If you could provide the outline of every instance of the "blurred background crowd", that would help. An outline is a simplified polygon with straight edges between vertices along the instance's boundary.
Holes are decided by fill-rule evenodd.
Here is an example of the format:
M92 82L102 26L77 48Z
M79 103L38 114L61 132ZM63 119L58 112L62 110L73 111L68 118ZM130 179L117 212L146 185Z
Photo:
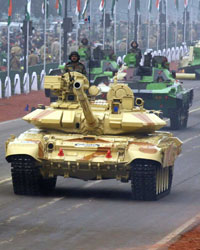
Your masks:
M78 46L82 38L86 37L89 40L91 48L95 48L98 45L103 43L103 26L102 22L103 18L103 14L99 10L99 6L100 0L92 2L92 10L78 20L75 14L77 0L64 0L60 2L64 5L67 1L67 15L72 18L73 26L72 31L68 33L67 53L69 55L71 51L77 50L77 27L78 29ZM26 0L13 0L13 12L10 37L10 64L11 70L23 70L24 48L24 35L22 30L24 15L22 6L26 4ZM157 31L158 27L158 11L154 6L150 14L148 7L149 0L140 1L138 24L137 40L140 48L144 52L148 47L147 41L148 25L149 22L149 48L157 49L158 43L158 35ZM32 11L31 15L32 25L32 30L29 42L29 50L28 65L32 66L43 63L44 59L44 17L40 9L41 1L35 0L32 4ZM124 0L118 0L116 31L116 51L117 55L124 55L127 51L127 33L129 32L129 40L134 40L134 18L135 12L133 0L130 12L130 20L127 19L127 8L128 0L125 5ZM55 9L55 3L50 4L49 14L47 20L47 32L46 63L55 62L59 62L59 34L64 31L60 29L60 23L65 15L63 7L62 15L58 16ZM180 0L178 9L175 9L174 0L168 0L168 45L170 48L175 46L176 25L177 23L177 38L176 45L179 46L183 43L184 1ZM200 40L200 0L189 1L186 18L187 18L187 36L185 42L189 45L194 41ZM0 71L6 71L7 49L7 15L8 3L3 3L1 8L0 29ZM114 19L111 13L111 0L106 4L106 32L105 47L113 48L114 40ZM165 36L161 36L160 47L165 44ZM160 30L165 29L165 22L160 24ZM161 12L165 13L165 6L163 5ZM81 0L82 9L85 0ZM62 36L62 49L64 45ZM129 20L129 31L128 30L128 22Z

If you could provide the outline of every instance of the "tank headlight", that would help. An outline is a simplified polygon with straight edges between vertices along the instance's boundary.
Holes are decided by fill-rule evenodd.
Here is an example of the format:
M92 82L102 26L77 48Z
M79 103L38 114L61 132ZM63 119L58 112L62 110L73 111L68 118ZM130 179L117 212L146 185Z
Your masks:
M140 107L144 105L144 102L142 98L137 98L135 102L137 106L139 106Z
M80 89L81 87L81 83L77 82L74 83L74 88L76 89Z
M51 151L54 149L54 144L51 142L50 141L47 145L48 150Z

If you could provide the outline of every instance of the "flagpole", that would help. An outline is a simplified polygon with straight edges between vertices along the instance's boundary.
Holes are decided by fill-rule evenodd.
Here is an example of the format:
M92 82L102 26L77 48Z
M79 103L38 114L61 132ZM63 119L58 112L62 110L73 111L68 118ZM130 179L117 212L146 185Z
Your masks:
M186 9L185 7L184 14L184 43L186 43Z
M191 44L192 46L193 38L193 31L192 33L193 27L193 0L191 3Z
M127 37L126 50L126 55L128 52L129 43L130 37L129 39L130 25L130 10L128 7L128 26Z
M148 29L147 33L148 31L147 38L147 47L149 50L150 44L150 22L151 16L149 11L148 16Z
M91 49L91 43L92 45L91 40L91 26L92 28L91 24L91 20L92 18L91 19L92 15L92 0L90 0L89 4L90 3L89 9L90 7L90 11L89 14L90 12L89 16L90 14L89 23L89 41L90 51Z
M137 23L138 21L137 30L137 40L138 42L140 38L139 34L140 30L140 13L137 9L137 15L138 19Z
M47 0L45 0L45 16L44 31L44 72L46 76L46 33L47 19Z
M77 18L76 22L77 20L76 27L76 48L78 51L78 34L79 30L78 32L79 28L79 17L77 14Z
M176 7L176 22L175 35L175 50L177 46L178 30L178 11Z
M116 47L117 33L117 2L115 2L114 11L114 52L116 55Z
M29 20L27 20L27 43L26 58L27 58L26 61L26 73L28 73L28 63L29 49Z
M159 48L159 13L158 11L157 20L157 52Z
M60 19L60 24L59 22L60 26L59 41L59 65L61 65L62 61L61 54L62 56L62 26L61 17Z
M166 49L168 49L168 2L169 1L165 0L166 12Z
M7 51L8 49L7 56L7 77L10 77L10 23L8 26L8 38Z
M103 49L105 49L105 28L106 30L105 24L105 20L106 14L105 16L106 12L105 7L104 5L103 16Z

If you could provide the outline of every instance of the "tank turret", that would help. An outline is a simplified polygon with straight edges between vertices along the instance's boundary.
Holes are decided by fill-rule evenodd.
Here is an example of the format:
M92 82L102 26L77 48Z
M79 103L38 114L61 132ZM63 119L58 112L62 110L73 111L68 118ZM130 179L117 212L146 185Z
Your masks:
M67 73L61 76L49 76L45 77L45 88L51 89L58 97L58 101L52 104L44 110L38 109L22 118L40 128L45 128L59 130L67 132L80 133L105 134L111 134L115 135L117 134L140 133L151 133L163 127L167 123L158 117L158 112L148 111L143 108L143 103L136 101L137 106L134 105L134 96L132 90L125 84L113 84L107 95L107 102L100 104L94 101L90 101L86 94L85 90L89 88L89 84L87 78L83 75L74 71L73 73Z

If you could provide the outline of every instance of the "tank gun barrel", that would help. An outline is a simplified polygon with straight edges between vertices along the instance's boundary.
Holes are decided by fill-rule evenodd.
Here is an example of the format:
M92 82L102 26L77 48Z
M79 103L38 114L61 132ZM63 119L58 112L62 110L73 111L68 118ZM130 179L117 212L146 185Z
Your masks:
M83 85L79 82L78 81L74 83L74 88L78 97L80 104L83 110L84 115L87 122L88 127L93 128L91 127L96 128L98 125L98 120L94 115L92 112L90 105L90 104L87 97L85 93L84 94Z

